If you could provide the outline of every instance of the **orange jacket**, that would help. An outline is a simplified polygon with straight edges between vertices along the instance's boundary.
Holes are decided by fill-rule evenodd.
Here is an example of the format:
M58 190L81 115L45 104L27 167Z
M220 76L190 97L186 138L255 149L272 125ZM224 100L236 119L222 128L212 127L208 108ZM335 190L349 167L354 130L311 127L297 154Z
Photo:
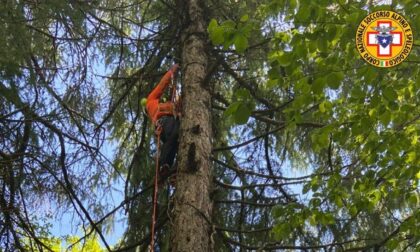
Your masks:
M171 116L175 114L175 105L171 102L159 103L159 100L167 87L170 83L173 72L172 70L169 70L162 78L159 83L152 91L147 97L146 108L148 114L154 125L158 119L163 116L167 115Z

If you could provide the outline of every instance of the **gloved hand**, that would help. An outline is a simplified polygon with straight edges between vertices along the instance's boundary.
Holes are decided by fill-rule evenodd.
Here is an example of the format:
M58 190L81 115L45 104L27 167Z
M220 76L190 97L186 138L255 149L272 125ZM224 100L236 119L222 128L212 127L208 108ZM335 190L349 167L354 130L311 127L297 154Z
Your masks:
M171 74L175 74L177 71L179 67L179 65L178 64L174 64L171 68L170 71L173 73Z

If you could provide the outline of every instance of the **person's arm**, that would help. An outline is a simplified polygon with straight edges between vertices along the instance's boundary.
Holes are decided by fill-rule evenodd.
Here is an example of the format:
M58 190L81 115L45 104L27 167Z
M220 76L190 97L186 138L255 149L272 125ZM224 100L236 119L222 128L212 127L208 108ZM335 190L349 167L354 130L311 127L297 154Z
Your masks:
M146 107L147 112L149 116L152 120L154 123L156 112L157 114L159 104L159 100L167 86L169 85L171 78L172 75L175 74L178 68L178 64L175 64L162 78L159 83L152 91L148 96L147 98Z
M162 78L159 83L152 91L148 96L147 98L148 102L150 100L159 100L162 95L164 91L170 83L171 78L176 72L178 68L178 64L175 64Z

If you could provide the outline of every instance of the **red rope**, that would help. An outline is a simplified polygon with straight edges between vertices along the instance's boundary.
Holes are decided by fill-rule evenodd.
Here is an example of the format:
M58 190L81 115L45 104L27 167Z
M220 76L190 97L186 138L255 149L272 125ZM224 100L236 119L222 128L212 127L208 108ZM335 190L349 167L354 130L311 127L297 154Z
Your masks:
M180 116L180 106L181 102L180 97L177 97L177 87L175 79L173 75L171 77L171 82L172 88L171 95L170 99L171 101L174 105L174 113L175 117L176 117Z
M160 139L160 135L162 130L162 126L158 123L155 133L156 131L157 140L156 145L157 143L157 151L155 165L156 163L155 174L154 184L153 203L152 221L151 226L151 233L150 252L154 252L155 229L156 217L157 206L158 186L159 166L159 153Z
M172 73L171 78L171 83L172 89L171 96L170 98L171 102L175 104L176 102L176 84L174 80L174 76Z

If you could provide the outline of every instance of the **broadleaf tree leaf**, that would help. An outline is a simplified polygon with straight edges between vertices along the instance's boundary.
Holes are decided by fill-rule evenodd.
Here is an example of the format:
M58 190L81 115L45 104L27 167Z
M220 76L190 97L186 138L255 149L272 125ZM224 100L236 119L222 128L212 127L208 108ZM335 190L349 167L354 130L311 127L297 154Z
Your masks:
M234 115L234 119L237 124L246 124L252 112L253 107L249 104L245 102L241 102L238 107Z
M394 101L396 100L398 96L394 89L393 88L388 86L389 87L386 87L383 91L383 96L389 101Z
M216 27L209 35L211 40L214 45L218 45L223 44L225 40L224 37L224 32L222 28L220 27Z
M218 26L217 20L215 19L211 19L211 21L209 23L208 27L208 31L211 32L215 30Z
M326 77L328 84L329 87L333 89L338 89L341 83L341 82L344 78L344 74L341 72L332 72Z
M315 80L312 85L312 91L316 94L321 94L323 92L324 88L326 85L326 83L325 78L321 77L320 77L316 79Z
M278 60L279 65L285 67L290 65L292 60L292 57L290 53L283 53L282 55L278 56L277 60Z
M239 105L240 107L241 102L235 102L231 104L230 104L226 110L224 111L224 115L227 116L229 116L235 114L238 109Z
M248 47L248 39L243 35L239 33L235 35L234 43L236 51L238 51L240 53L244 52Z
M310 16L310 11L311 11L309 7L305 6L306 7L300 7L296 15L296 18L298 22L304 22L308 21L308 20Z
M249 16L250 15L246 14L244 15L240 18L240 22L245 22L249 20Z

